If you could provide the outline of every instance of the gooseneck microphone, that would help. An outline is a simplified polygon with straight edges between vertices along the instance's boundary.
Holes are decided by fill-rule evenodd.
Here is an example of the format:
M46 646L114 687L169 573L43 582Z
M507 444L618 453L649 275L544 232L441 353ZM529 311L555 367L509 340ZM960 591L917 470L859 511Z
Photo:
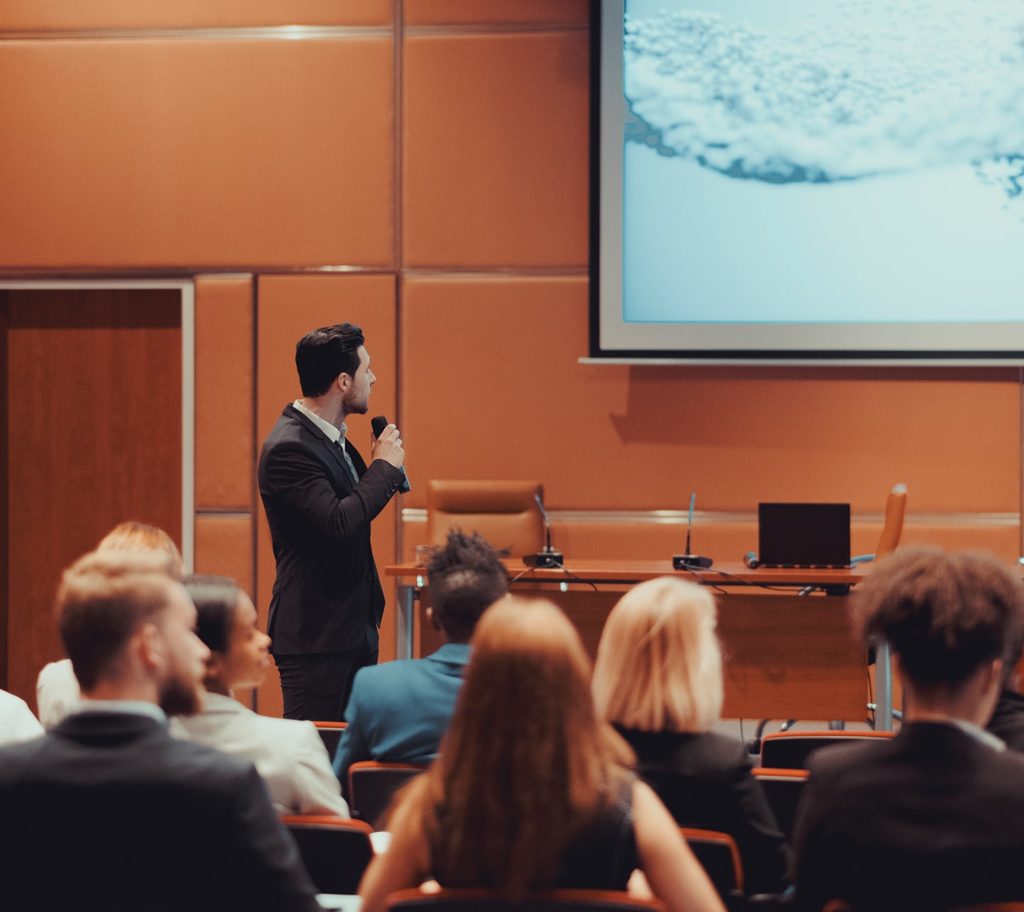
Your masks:
M371 418L371 426L374 436L379 438L381 434L390 423L385 416L380 415ZM402 474L402 482L398 489L403 493L407 493L411 490L405 468L402 466L398 468Z
M713 559L709 557L693 554L691 548L691 538L696 496L696 492L691 492L688 516L685 554L672 556L673 568L679 570L699 570L712 568Z
M525 554L523 558L525 566L541 568L561 567L564 563L564 556L561 551L554 549L551 542L551 528L549 518L539 494L535 492L534 499L542 516L545 529L545 546L543 550L534 554Z

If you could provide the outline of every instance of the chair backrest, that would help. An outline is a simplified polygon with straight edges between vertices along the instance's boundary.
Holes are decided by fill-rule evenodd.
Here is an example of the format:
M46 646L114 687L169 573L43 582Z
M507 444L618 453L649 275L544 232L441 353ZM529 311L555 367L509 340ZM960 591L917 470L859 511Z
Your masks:
M379 828L378 824L382 824L382 816L389 806L394 795L403 785L426 770L427 766L399 763L385 763L374 761L359 761L350 766L348 772L348 793L350 809L352 815Z
M371 827L364 822L323 815L284 815L281 819L296 841L301 857L318 893L351 894L356 893L360 881L374 853L370 839Z
M1024 902L1014 902L985 903L966 906L959 906L944 911L946 912L1024 912ZM862 912L859 908L843 900L834 899L827 902L821 912Z
M427 486L427 544L444 545L450 527L459 527L468 533L477 531L497 549L508 549L510 555L515 556L536 552L543 546L544 538L543 520L534 498L536 493L542 496L543 490L539 483L531 481L474 480L470 481L430 480Z
M760 766L766 768L801 769L806 768L810 754L814 751L825 746L856 741L878 740L878 741L890 739L894 733L889 731L859 731L825 730L823 731L792 731L772 733L763 736L761 743Z
M774 814L777 823L788 842L791 838L799 799L809 774L807 770L799 769L770 769L758 767L753 769L753 775L760 784L766 799Z
M329 756L333 759L336 753L342 733L347 726L347 722L314 721L314 724L320 737L323 742Z
M396 912L514 912L598 912L664 912L665 907L660 901L640 899L625 892L594 890L553 890L528 894L522 901L511 903L501 897L497 891L480 889L443 889L435 893L424 893L417 889L399 891L388 896L386 909Z
M682 827L681 832L693 852L722 898L728 899L744 892L744 878L740 855L735 841L731 835L723 832L694 828Z
M907 496L907 486L901 483L894 486L888 496L886 505L884 526L875 550L875 559L878 560L895 550L899 543L903 530Z

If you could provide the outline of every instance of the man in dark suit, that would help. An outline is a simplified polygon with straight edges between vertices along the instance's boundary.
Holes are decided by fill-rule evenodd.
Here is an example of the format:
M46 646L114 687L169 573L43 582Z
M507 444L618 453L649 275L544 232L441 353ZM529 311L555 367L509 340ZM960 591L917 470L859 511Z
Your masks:
M370 467L346 439L346 417L366 413L374 378L361 329L347 323L316 329L297 342L295 359L303 396L286 407L262 447L258 471L259 487L270 528L277 569L271 600L268 627L281 680L286 718L340 721L356 670L377 661L379 628L385 601L371 549L370 524L402 485L404 452L399 431L389 424L373 442Z
M39 739L0 750L0 874L4 909L160 910L251 909L312 912L320 907L293 840L280 824L256 769L208 748L169 737L165 713L193 713L201 703L200 683L209 651L194 634L195 609L182 585L170 577L159 555L110 551L88 554L65 572L58 595L61 635L82 690L83 701L49 733Z
M470 654L469 642L480 617L488 607L507 593L507 574L498 554L480 534L467 535L458 529L448 532L446 545L435 552L428 563L430 602L426 616L443 634L446 643L426 658L391 662L360 670L355 679L346 712L348 724L341 738L333 766L345 792L349 765L364 760L416 763L428 763L436 757L441 740L450 722Z
M981 902L1024 900L1024 758L984 730L1003 684L1003 669L1024 624L1024 587L1008 568L989 555L919 550L900 552L882 562L854 592L851 601L854 622L865 644L889 641L901 671L906 701L905 723L892 741L821 749L812 756L810 777L799 808L794 841L798 906L804 910L820 910L827 900L839 898L857 909L939 910Z

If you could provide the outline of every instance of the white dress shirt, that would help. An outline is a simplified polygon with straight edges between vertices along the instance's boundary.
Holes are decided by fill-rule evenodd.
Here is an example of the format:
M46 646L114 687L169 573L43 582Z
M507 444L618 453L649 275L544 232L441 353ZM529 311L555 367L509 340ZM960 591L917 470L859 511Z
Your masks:
M52 729L79 703L81 696L79 683L75 677L70 659L66 658L55 662L51 662L44 666L37 677L37 702L39 713L39 719L46 730Z
M31 740L44 734L44 729L23 700L18 697L0 689L0 744L6 744L21 741Z

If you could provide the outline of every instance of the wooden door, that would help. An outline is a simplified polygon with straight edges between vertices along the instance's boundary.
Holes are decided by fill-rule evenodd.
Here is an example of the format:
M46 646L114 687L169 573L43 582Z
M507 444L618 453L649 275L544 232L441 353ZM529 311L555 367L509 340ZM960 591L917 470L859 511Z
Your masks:
M35 678L41 665L62 655L51 606L62 569L88 550L118 522L132 519L159 525L181 542L182 441L181 292L173 289L80 289L0 291L2 394L0 437L6 438L7 464L0 497L2 594L6 595L0 607L0 646L0 684L34 705Z

